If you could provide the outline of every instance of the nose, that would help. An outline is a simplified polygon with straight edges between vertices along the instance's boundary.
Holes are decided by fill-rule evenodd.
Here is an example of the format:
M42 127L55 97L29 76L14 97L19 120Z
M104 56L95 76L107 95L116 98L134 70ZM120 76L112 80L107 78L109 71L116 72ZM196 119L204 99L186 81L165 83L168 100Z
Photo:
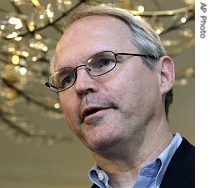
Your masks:
M86 67L79 67L76 72L77 77L75 83L75 90L78 95L85 95L89 93L90 92L96 92L98 88L97 85L95 78L90 75L85 68Z

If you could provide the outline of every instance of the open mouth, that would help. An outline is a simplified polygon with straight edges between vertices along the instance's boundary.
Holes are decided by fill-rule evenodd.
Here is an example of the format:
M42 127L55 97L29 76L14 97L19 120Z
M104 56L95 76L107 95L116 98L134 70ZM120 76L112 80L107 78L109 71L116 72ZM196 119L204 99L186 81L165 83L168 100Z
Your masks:
M94 109L87 110L84 115L84 117L89 116L95 113L96 113L102 109L96 108L92 108Z
M86 118L91 116L97 113L98 112L109 108L97 107L87 107L89 108L85 108L82 112L82 116L83 120Z

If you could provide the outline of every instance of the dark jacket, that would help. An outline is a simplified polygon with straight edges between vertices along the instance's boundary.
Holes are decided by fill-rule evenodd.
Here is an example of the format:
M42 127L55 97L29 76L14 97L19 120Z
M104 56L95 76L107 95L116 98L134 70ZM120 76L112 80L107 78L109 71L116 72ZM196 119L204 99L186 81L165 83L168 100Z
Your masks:
M188 142L184 137L183 140L171 160L168 166L160 186L160 188L195 188L195 147ZM98 186L93 184L91 188L98 188Z

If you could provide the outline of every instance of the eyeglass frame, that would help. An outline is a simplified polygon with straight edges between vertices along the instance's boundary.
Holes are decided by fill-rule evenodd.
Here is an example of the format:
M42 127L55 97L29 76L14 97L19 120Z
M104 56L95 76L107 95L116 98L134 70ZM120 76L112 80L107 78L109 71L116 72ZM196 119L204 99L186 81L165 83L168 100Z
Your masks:
M54 92L58 92L57 93L68 89L73 86L76 81L77 77L77 69L81 67L85 67L85 69L90 76L94 77L101 76L105 74L106 74L114 69L119 61L118 62L117 56L119 55L123 55L136 56L148 58L154 59L158 59L159 58L152 55L141 54L131 53L115 53L111 51L102 51L100 52L99 52L93 55L89 58L88 58L86 62L87 62L92 58L98 54L105 53L103 52L108 52L113 54L115 58L115 65L109 70L101 74L97 75L91 75L91 73L89 72L86 64L82 64L75 67L76 68L70 67L65 67L60 69L56 71L49 77L48 82L45 83L45 86L49 88ZM66 68L71 68L74 73L75 77L75 78L71 85L66 88L60 90L56 90L53 88L57 88L55 86L51 85L49 81L51 76L52 76L57 72L63 69L65 69Z

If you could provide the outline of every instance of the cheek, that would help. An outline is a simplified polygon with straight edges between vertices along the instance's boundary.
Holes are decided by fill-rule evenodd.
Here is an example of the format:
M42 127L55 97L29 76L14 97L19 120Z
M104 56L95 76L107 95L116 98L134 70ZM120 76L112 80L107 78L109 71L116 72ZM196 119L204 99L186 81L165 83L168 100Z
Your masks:
M134 69L133 70L130 66L130 69L118 75L117 76L116 83L114 83L115 87L115 91L118 99L120 99L120 103L130 109L133 109L133 113L138 113L139 110L143 111L147 109L152 102L153 101L155 102L156 98L159 98L159 88L158 77L146 67L138 67L138 66Z
M78 114L76 110L77 108L78 110L77 105L78 104L74 101L72 97L68 95L67 97L64 93L59 96L60 103L65 116L65 118L71 129L73 129L73 125L78 121L78 118L76 114Z

